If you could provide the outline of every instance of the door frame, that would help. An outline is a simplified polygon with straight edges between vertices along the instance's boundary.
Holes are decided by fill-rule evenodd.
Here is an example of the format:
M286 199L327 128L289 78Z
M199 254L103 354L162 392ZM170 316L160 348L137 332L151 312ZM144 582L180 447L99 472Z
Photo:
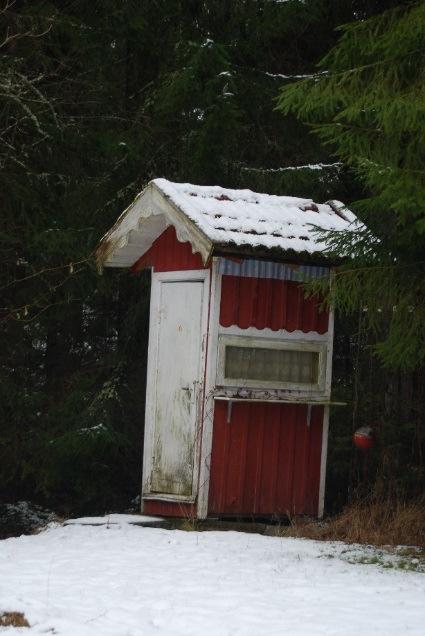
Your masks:
M211 462L214 412L215 407L214 400L214 389L216 385L216 373L218 346L219 322L221 295L221 287L222 275L219 270L219 257L212 257L211 270L209 322L205 379L204 402L204 412L202 424L202 432L198 496L197 505L197 518L204 519L208 517L208 504Z
M156 500L193 503L196 499L199 470L200 430L200 415L202 411L204 370L205 366L209 302L210 270L195 270L152 273L150 307L148 353L146 395L142 482L141 503L143 512L143 500ZM192 487L192 496L155 493L151 491L151 477L154 441L157 385L157 366L159 346L160 323L158 319L161 297L161 284L171 282L203 282L203 289L201 315L201 343L199 355L199 370L198 387L196 399L195 440Z

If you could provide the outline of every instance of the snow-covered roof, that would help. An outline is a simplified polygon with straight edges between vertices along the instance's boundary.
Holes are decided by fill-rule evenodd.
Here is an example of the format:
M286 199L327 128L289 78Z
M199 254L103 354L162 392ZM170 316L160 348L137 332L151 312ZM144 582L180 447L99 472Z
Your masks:
M199 252L205 263L214 251L250 253L269 252L282 257L303 254L307 257L319 256L327 246L315 233L315 229L340 230L352 229L358 222L354 214L338 201L316 204L311 199L255 193L248 189L240 190L227 189L217 186L199 186L186 183L175 183L162 179L154 179L137 197L103 238L97 251L98 261L101 266L129 267L135 263L149 248L158 236L170 225L174 226L179 240L191 242L193 252Z

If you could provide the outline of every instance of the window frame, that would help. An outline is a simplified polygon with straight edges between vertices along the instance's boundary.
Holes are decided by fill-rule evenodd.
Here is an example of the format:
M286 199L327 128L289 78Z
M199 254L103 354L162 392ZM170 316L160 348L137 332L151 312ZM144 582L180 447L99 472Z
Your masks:
M245 389L292 390L308 394L324 394L326 390L326 380L328 347L326 341L299 339L280 339L252 336L231 335L220 333L218 340L217 381L217 386ZM265 380L252 380L244 378L227 378L225 374L226 350L227 346L293 351L304 351L318 353L318 383L300 383Z

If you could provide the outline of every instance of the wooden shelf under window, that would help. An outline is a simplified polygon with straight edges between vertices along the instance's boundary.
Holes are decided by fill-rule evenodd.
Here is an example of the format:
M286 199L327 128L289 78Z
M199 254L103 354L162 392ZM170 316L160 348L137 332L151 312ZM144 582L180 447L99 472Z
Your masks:
M278 398L270 397L262 397L258 398L247 396L249 397L213 395L213 399L218 401L237 402L250 402L273 403L298 404L332 406L345 406L349 403L345 402L335 401L323 399L318 399L293 397Z
M291 398L287 397L280 398L268 397L246 397L234 396L214 395L213 398L216 401L223 401L227 402L227 423L230 424L232 416L232 406L234 402L259 403L270 403L293 404L303 404L307 405L307 426L309 427L311 423L311 412L313 406L346 406L347 402L339 402L330 400L306 398L294 397Z

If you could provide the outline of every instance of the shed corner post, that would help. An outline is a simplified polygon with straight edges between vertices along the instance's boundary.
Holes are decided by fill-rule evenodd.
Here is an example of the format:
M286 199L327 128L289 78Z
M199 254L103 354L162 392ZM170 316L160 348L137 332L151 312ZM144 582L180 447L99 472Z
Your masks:
M321 454L320 473L319 495L318 506L318 518L322 519L324 515L324 505L325 495L326 477L327 461L328 439L330 406L325 404L324 409L323 419L322 442Z
M318 508L318 518L322 519L324 515L324 507L326 483L327 458L328 450L329 419L330 415L330 404L324 405L321 454L319 491ZM326 366L326 394L330 400L332 382L332 370L334 338L335 318L335 312L332 305L329 309L328 336L328 348ZM335 274L334 269L330 268L330 282L331 286Z

